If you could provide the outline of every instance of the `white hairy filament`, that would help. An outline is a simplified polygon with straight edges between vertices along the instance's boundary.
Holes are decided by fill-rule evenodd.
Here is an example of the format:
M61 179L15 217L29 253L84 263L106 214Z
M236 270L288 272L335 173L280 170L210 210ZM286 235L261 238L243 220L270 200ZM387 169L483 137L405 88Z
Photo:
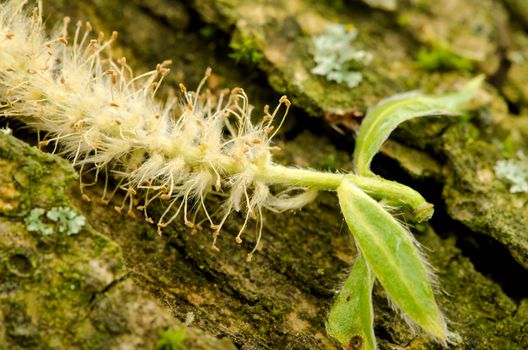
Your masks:
M237 242L242 243L241 235L250 218L259 219L258 240L262 230L262 207L280 211L300 207L313 199L316 192L299 185L274 195L263 171L272 165L272 137L276 134L271 122L280 115L283 119L291 103L284 96L277 106L271 113L266 108L264 117L257 123L251 121L251 107L243 90L239 88L214 94L203 90L210 68L195 92L189 91L181 84L181 98L159 103L155 97L162 80L169 72L169 61L161 63L153 71L134 77L124 58L115 60L106 55L107 49L117 37L115 31L107 41L102 34L92 39L92 25L80 22L70 31L70 19L65 17L63 26L49 38L44 31L40 7L35 8L32 15L27 14L25 0L8 0L0 5L0 115L17 118L46 135L40 145L49 145L67 155L80 170L81 190L84 199L91 200L83 190L104 176L105 185L102 200L108 202L115 191L108 190L109 176L117 183L116 187L125 191L123 203L115 207L120 213L124 209L133 217L137 201L148 222L155 223L146 210L150 204L160 200L166 203L165 210L157 222L159 232L181 215L186 225L193 228L196 224L190 211L202 211L213 232L213 249L221 228L231 211L244 212L244 224L236 238ZM204 199L211 193L221 194L225 199L221 207L210 211ZM95 181L84 183L82 176L93 171Z

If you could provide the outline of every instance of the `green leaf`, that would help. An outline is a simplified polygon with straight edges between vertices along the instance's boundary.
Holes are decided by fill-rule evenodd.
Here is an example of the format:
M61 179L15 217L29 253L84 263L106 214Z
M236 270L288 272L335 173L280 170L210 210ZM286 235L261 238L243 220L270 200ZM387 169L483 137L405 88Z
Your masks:
M427 269L410 233L377 202L345 178L337 190L340 205L347 224L355 240L369 267L386 291L388 295L406 315L438 340L445 343L447 336L447 331L444 319L435 301Z
M398 95L382 101L370 110L361 125L356 141L356 146L354 152L354 166L356 174L365 176L372 175L370 168L371 161L378 152L393 130L400 124L410 119L420 117L436 115L453 115L460 114L461 110L466 102L472 98L478 90L484 78L482 75L468 82L465 87L458 92L439 96L430 96L417 93L410 93Z
M373 328L373 313L371 296L374 277L370 271L362 255L359 253L352 269L337 299L332 307L328 316L328 321L326 327L328 333L342 344L344 348L348 349L367 350L373 350L377 349Z

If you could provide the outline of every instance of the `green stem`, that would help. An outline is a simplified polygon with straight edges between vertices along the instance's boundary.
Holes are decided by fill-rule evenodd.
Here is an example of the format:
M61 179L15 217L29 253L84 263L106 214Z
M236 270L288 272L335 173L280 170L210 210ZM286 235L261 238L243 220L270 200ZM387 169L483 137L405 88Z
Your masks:
M410 207L418 220L423 221L429 219L433 213L433 205L429 203L416 191L411 188L393 181L386 180L380 177L365 177L352 174L343 174L323 172L311 170L287 167L273 164L267 166L256 168L256 172L255 179L261 181L271 184L295 185L304 186L320 190L336 190L345 178L364 191L376 199L386 199Z

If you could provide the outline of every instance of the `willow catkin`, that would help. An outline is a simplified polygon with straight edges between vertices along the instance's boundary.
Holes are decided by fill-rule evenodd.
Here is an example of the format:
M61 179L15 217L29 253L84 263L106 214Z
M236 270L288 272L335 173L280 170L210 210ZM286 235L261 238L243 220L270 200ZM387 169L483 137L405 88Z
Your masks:
M8 0L0 5L0 113L5 116L14 117L46 135L40 145L50 145L68 155L74 165L80 169L81 189L84 199L91 200L82 189L90 184L83 182L83 175L93 171L96 181L101 175L105 182L102 200L108 202L112 194L108 187L108 177L116 178L116 189L125 190L123 203L115 207L120 213L124 208L130 216L134 216L134 207L138 200L147 222L154 223L147 210L152 201L165 200L166 208L156 222L159 232L181 215L186 225L193 228L196 224L190 211L203 211L213 233L213 249L221 228L232 211L242 211L245 216L244 224L236 238L237 243L242 243L241 236L251 217L260 219L258 241L262 231L262 209L283 210L300 207L314 198L315 192L304 187L289 187L277 194L272 193L267 182L258 180L255 174L272 164L272 139L276 132L271 124L278 115L284 119L290 105L286 97L282 97L277 107L271 112L266 108L263 118L256 124L251 119L252 108L243 90L239 88L213 95L203 87L212 70L208 69L196 91L189 91L181 84L181 99L171 98L162 104L154 97L168 71L169 60L160 64L154 70L134 77L124 58L116 60L104 54L118 35L114 32L107 41L101 33L93 40L91 24L78 22L71 31L70 19L66 16L63 26L48 38L44 31L40 5L29 15L24 0ZM214 192L225 198L222 205L217 208L206 208L205 197Z

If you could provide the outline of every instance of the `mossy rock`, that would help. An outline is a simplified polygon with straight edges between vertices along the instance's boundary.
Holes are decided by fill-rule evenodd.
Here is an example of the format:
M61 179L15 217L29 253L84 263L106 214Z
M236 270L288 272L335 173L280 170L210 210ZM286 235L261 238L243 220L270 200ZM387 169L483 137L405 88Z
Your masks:
M0 201L1 208L0 217L0 341L0 349L121 349L125 346L130 348L155 349L163 329L182 327L152 296L139 288L129 276L119 245L87 226L75 235L68 235L55 230L47 236L39 232L29 232L24 219L32 208L41 208L46 211L59 207L76 211L65 192L77 176L70 164L63 159L40 151L10 136L0 133ZM202 349L232 349L228 343L203 334L199 330L188 329L187 345Z
M188 328L188 348L247 349L338 349L338 345L326 336L324 324L330 305L355 256L355 247L341 219L336 199L327 192L300 212L280 214L267 213L263 242L251 264L244 259L257 240L248 231L240 247L233 241L243 219L235 216L226 226L218 243L220 254L210 251L211 237L205 229L194 235L186 226L175 224L160 237L141 218L133 219L118 216L95 200L101 188L91 189L92 203L83 202L75 187L64 188L74 173L67 163L7 137L0 151L3 169L38 168L25 188L9 177L0 185L1 223L7 238L2 243L1 283L0 346L9 349L54 341L57 348L114 348L120 342L154 350L160 329L177 326L194 314L193 328ZM268 2L214 1L196 0L192 7L183 2L145 1L91 1L67 2L55 0L48 4L56 16L80 14L102 28L121 30L125 49L115 49L118 54L126 53L132 65L140 71L164 59L175 59L176 72L169 85L182 80L196 84L209 64L218 73L210 87L248 85L250 98L271 102L277 95L262 78L266 77L278 92L292 94L297 105L312 115L361 116L370 104L394 93L416 88L446 90L468 72L423 72L413 63L419 40L408 37L391 13L375 11L363 5L338 8L322 1ZM454 224L439 236L430 228L414 234L427 249L446 295L440 295L440 304L462 339L454 349L516 349L528 347L528 338L522 336L528 314L527 295L511 299L492 278L476 270L471 260L456 246L467 230ZM365 80L358 89L350 90L319 77L306 76L312 66L307 39L332 21L355 24L360 30L359 45L375 51L375 60L365 73ZM401 140L421 150L424 165L413 163L417 150L393 146L389 151L404 168L415 167L411 174L443 183L442 162L429 153L431 147L448 157L446 194L453 188L460 192L458 177L466 170L449 165L476 154L457 136L451 150L439 146L449 123L423 123L410 125ZM57 250L41 252L36 235L24 231L23 218L32 207L50 208L57 205L80 209L93 229L85 229L78 236L61 237ZM338 151L332 139L308 131L283 144L282 160L293 165L350 170L350 150ZM425 335L414 336L389 307L382 289L375 288L376 330L380 348L438 349ZM226 56L233 31L246 34L265 56L258 66L266 73L232 61ZM92 262L112 272L111 278L87 282L93 270ZM298 111L290 115L297 127L305 123L306 114ZM34 311L43 309L52 304L51 313L43 318ZM485 226L473 225L451 214L477 231L487 230ZM509 195L503 185L493 182L505 196ZM386 157L377 166L387 168ZM148 326L141 320L157 320Z

